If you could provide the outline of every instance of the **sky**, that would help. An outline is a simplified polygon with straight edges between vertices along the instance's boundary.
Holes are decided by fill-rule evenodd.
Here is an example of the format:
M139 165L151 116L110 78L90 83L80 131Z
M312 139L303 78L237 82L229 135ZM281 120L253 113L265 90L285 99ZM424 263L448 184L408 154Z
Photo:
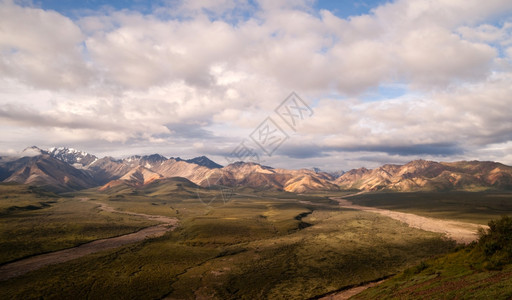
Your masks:
M17 155L26 147L34 145L44 148L63 146L82 150L101 156L125 157L130 155L159 153L166 156L189 158L204 155L225 166L234 156L249 159L246 153L255 154L258 162L269 166L298 169L316 167L331 171L363 167L372 168L388 163L404 163L419 158L438 161L490 160L512 165L512 0L402 0L388 1L238 0L186 1L174 0L144 1L0 0L0 155Z

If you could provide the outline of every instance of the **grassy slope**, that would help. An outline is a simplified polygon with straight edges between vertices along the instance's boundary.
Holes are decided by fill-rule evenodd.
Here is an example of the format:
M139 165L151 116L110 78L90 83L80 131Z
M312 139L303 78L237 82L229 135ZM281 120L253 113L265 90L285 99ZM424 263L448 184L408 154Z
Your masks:
M180 217L180 228L160 238L93 255L62 264L48 267L2 283L0 294L13 298L50 297L83 297L100 298L102 294L114 298L152 299L167 296L178 299L200 297L232 299L308 298L347 286L391 275L427 257L449 251L454 245L441 239L439 235L410 228L396 221L369 213L340 209L328 199L274 192L269 193L257 192L257 197L236 195L225 205L214 208L204 205L186 189L177 191L166 189L146 191L121 190L109 195L87 191L87 196L122 209ZM205 198L214 191L199 190ZM318 205L301 203L296 200L312 201ZM299 220L298 215L312 213ZM313 225L302 230L308 223Z
M75 246L93 240L129 233L153 224L138 217L132 217L113 213L99 212L95 204L83 202L77 199L63 198L51 193L41 190L22 185L8 184L0 184L0 264L36 254L54 251Z
M461 249L456 252L423 262L376 287L369 289L355 297L355 299L481 299L512 299L512 218L503 218L494 223L502 230L494 230L491 224L491 231L482 237L478 242Z
M445 256L434 260L427 261L415 267L410 269L396 277L389 280L376 287L371 288L353 298L355 299L510 299L512 296L512 266L509 265L499 271L479 271L472 268L468 261L471 261L470 255L465 249L459 252Z
M508 192L477 192L473 193L467 192L451 192L447 193L425 192L419 192L415 193L371 193L354 196L347 198L356 204L412 213L429 217L469 222L481 224L487 224L491 219L496 218L502 215L512 213L512 193Z

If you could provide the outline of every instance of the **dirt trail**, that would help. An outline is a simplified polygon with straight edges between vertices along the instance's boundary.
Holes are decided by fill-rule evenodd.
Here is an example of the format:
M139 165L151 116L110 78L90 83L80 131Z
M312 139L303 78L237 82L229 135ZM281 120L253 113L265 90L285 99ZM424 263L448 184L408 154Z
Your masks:
M376 213L389 217L407 224L412 227L432 232L443 233L448 237L454 240L458 243L462 243L466 244L478 239L477 231L480 226L486 228L487 226L463 222L442 220L415 215L416 214L406 213L371 207L357 205L343 198L331 198L339 203L340 207L354 209ZM353 296L360 293L368 288L375 286L385 281L383 280L378 282L374 282L342 291L320 298L322 300L343 300L348 299Z
M380 284L386 280L381 280L381 281L369 283L367 284L355 287L330 295L320 298L320 300L344 300L348 299L353 296L356 295L369 288L377 285Z
M442 233L459 243L467 244L477 239L478 237L477 231L479 227L487 228L487 226L477 224L455 221L444 220L420 216L414 214L394 211L371 207L357 205L343 198L330 198L338 202L341 207L346 208L354 209L376 213L389 217L407 224L411 227L418 228L427 231Z
M177 227L178 223L177 219L164 216L154 215L150 215L139 213L124 211L119 211L105 204L94 202L100 205L100 209L104 211L143 217L154 221L163 222L161 224L145 228L139 231L132 233L116 237L97 240L75 247L50 253L34 256L7 264L0 267L0 281L19 276L38 269L45 266L66 262L83 256L101 251L113 249L125 245L141 241L147 238L159 237L163 235L167 232L173 230ZM81 201L87 201L84 197Z

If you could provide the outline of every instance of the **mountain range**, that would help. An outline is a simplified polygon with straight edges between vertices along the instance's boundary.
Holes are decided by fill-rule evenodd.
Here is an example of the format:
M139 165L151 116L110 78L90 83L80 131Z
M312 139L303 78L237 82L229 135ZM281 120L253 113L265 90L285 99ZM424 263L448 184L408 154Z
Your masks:
M412 161L404 165L388 164L375 169L360 168L344 172L327 173L315 168L311 170L307 169L293 170L268 167L254 163L238 162L222 166L203 156L187 160L172 157L168 158L158 154L141 156L137 155L122 159L107 157L99 158L94 155L70 148L52 148L44 150L34 146L24 150L20 157L0 157L0 182L13 182L41 186L56 192L72 191L96 187L102 190L107 190L119 185L128 185L136 188L152 184L165 183L166 178L180 177L185 178L195 184L205 187L216 185L229 186L241 186L262 189L273 189L299 193L319 191L355 190L368 191L428 191L512 189L512 167L496 162L464 161L447 163L421 160Z

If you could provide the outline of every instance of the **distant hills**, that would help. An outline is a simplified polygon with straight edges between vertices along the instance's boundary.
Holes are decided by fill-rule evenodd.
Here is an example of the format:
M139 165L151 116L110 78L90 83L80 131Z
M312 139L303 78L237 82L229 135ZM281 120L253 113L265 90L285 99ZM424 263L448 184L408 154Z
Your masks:
M165 179L178 177L185 178L194 184L205 187L213 185L238 186L266 189L273 189L299 193L319 191L355 190L370 191L437 191L462 190L512 189L512 167L494 162L464 161L451 163L416 160L403 165L388 164L372 170L365 168L328 173L315 168L311 170L305 169L293 170L274 168L253 163L237 162L223 167L204 156L186 160L179 158L167 158L158 154L141 156L137 155L122 159L107 157L99 158L94 155L70 148L53 148L46 150L34 146L25 149L20 157L0 157L0 181L43 186L52 191L61 192L97 187L103 190L111 189L119 185L137 187L144 187L150 184L166 183Z
M403 165L396 165L388 164L372 170L362 168L349 171L337 178L334 182L343 189L355 189L367 191L392 190L393 191L435 191L458 190L483 190L491 188L498 189L512 189L512 167L500 163L492 162L469 161L451 162L451 163L420 160L416 160Z

